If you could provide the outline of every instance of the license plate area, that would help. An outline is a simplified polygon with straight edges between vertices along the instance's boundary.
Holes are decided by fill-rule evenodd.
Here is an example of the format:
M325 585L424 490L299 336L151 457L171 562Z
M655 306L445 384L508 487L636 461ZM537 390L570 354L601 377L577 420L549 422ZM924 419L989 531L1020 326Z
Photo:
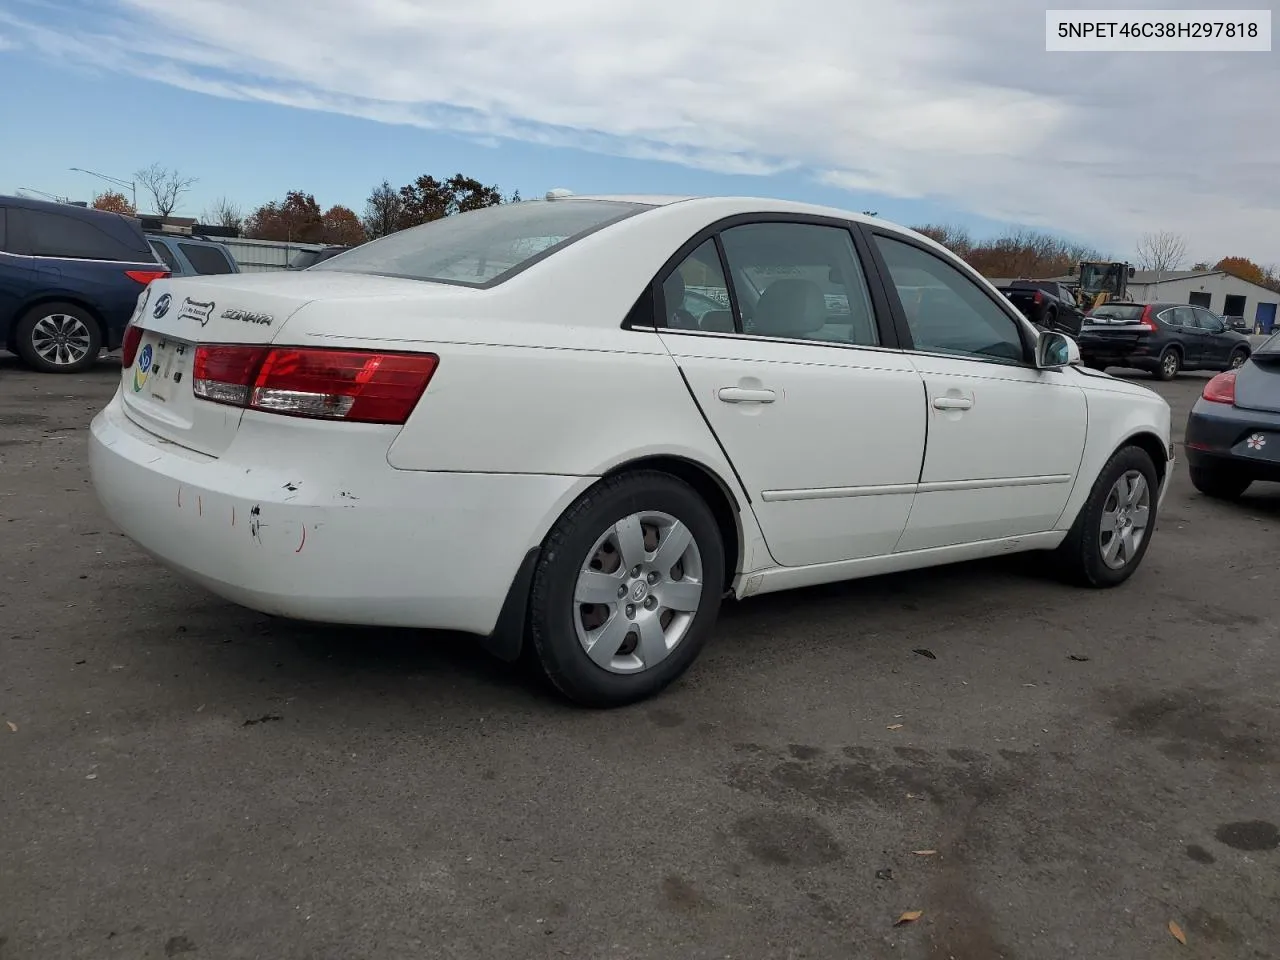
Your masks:
M191 370L194 351L194 345L186 341L160 335L154 342L151 369L148 379L150 399L166 405L171 404L181 390L190 393Z

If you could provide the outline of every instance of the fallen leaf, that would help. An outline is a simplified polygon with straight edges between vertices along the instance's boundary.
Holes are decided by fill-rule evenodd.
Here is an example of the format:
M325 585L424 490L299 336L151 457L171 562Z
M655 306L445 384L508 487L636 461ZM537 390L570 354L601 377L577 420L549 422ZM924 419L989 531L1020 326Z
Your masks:
M917 648L912 651L918 655L925 657L932 660L937 660L936 655L931 651L925 648Z
M89 780L93 780L97 779L97 773L91 773L86 775L85 779Z
M903 724L899 723L897 724L890 725L885 729L891 730L895 730L903 728Z
M1086 656L1073 655L1069 655L1069 659L1073 661L1080 662L1088 662L1090 658Z
M18 725L11 721L5 721L10 730L14 733L18 732Z
M1170 920L1168 926L1169 931L1174 938L1178 940L1181 944L1186 945L1187 941L1185 934L1177 922Z
M917 856L933 856L937 854L936 850L929 849L925 850L919 850L913 851L913 854Z
M891 868L883 868L876 871L875 874L876 879L881 880L891 881L894 879Z
M918 910L904 911L895 922L895 926L901 925L914 922L922 917L924 911Z

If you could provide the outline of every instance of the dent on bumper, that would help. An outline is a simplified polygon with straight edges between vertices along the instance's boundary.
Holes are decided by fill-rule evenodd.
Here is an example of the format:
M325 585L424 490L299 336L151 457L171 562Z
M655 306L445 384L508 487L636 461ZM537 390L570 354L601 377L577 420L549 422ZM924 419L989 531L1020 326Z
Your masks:
M287 470L269 464L282 458L257 459L252 438L238 439L218 460L154 438L131 423L115 400L92 421L88 457L93 485L107 515L126 535L163 564L225 598L255 610L293 618L338 623L447 629L487 635L493 628L520 563L548 525L591 480L564 476L437 473L395 470L381 458L300 450Z

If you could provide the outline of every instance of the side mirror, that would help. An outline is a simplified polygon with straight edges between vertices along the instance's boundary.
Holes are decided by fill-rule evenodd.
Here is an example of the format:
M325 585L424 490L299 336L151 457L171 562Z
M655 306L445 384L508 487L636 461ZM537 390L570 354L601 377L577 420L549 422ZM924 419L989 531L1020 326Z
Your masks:
M1078 346L1074 340L1064 334L1048 331L1040 331L1037 341L1035 352L1035 362L1038 369L1060 369L1080 362L1080 354Z

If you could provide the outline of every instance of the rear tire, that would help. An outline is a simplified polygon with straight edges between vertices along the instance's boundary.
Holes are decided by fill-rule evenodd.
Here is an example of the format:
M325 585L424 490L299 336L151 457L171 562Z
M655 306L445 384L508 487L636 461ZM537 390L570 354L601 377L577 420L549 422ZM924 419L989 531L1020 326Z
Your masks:
M1252 483L1252 479L1236 470L1221 467L1215 468L1189 466L1189 472L1193 486L1201 493L1211 498L1232 501L1239 499Z
M102 348L103 334L97 320L86 310L76 305L63 302L51 302L32 308L18 322L15 329L15 350L28 366L39 372L72 374L82 372L95 363Z
M1117 451L1103 468L1068 535L1055 553L1059 571L1067 580L1082 585L1103 588L1117 586L1129 578L1140 564L1148 548L1157 521L1158 477L1151 456L1137 446L1126 446Z
M547 679L567 698L588 707L615 707L647 699L673 683L696 660L716 621L724 588L724 547L713 512L691 486L663 472L644 470L604 480L583 494L555 524L545 540L534 574L529 608L529 633L535 655Z
M1160 356L1159 365L1155 373L1156 377L1162 381L1171 381L1176 378L1181 369L1182 359L1180 352L1174 347L1166 347Z

